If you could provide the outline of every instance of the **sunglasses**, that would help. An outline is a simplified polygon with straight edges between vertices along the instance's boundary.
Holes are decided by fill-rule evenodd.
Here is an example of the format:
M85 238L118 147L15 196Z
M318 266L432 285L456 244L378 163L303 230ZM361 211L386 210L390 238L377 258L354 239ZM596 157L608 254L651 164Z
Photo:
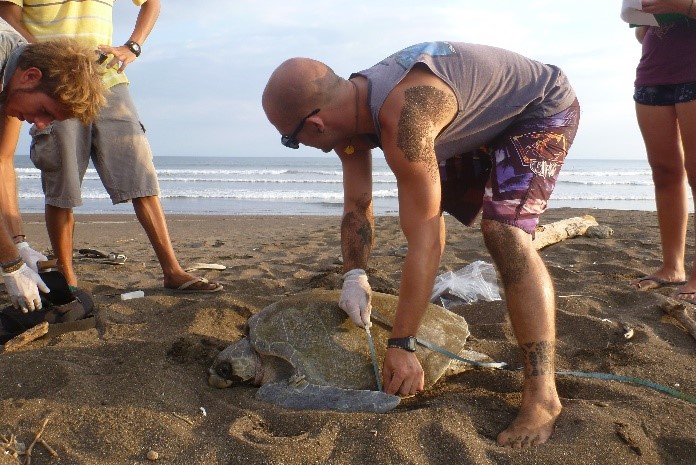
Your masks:
M297 149L299 148L299 142L296 137L302 129L307 119L317 114L321 109L317 108L301 120L295 130L289 135L281 135L281 144L288 148Z

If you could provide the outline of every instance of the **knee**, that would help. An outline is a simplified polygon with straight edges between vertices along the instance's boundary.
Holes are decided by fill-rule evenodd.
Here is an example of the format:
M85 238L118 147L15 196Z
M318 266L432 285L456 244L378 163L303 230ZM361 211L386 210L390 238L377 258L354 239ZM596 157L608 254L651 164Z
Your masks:
M491 220L482 220L481 227L485 244L500 274L504 285L512 284L529 270L531 253L536 253L532 245L530 235L518 228Z
M696 166L694 166L692 170L685 169L685 165L680 163L678 164L655 164L651 166L653 182L656 188L671 187L683 183L687 175L687 171L694 173L689 176L689 182L691 183L696 180Z

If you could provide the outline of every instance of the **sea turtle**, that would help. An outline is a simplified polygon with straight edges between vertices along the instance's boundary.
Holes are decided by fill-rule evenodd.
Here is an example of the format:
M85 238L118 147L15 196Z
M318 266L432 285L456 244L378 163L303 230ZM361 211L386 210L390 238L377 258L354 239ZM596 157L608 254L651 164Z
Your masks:
M377 382L364 329L355 326L337 304L341 292L314 289L281 300L265 308L248 320L248 335L221 351L210 368L208 382L212 387L225 388L241 383L250 383L261 386L256 397L288 408L385 412L397 406L401 398L377 390ZM487 358L481 354L463 349L470 331L464 318L431 303L423 318L418 337L467 359L480 360ZM398 301L396 296L374 292L372 297L373 315L372 332L378 365L381 369L387 339ZM443 375L461 372L469 366L432 350L420 346L416 353L425 371L425 387L431 386Z

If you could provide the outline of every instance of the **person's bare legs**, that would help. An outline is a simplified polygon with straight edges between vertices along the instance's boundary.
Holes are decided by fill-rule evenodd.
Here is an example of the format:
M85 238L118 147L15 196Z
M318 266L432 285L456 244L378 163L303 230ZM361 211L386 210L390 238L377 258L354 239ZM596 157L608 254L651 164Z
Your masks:
M77 277L74 270L72 258L73 246L74 217L72 208L62 208L46 204L45 207L45 219L47 230L55 258L56 257L58 266L64 275L69 286L77 286Z
M551 436L556 420L561 413L562 407L555 385L555 302L553 284L544 263L532 244L531 236L518 228L490 220L482 220L481 226L485 242L501 276L508 311L513 330L524 357L524 379L521 406L515 419L497 437L498 445L520 448L543 443Z
M183 284L197 278L183 270L176 257L171 242L163 210L158 195L132 199L136 216L146 233L158 259L164 275L164 287L175 289ZM187 288L191 290L212 290L220 285L212 283L198 282Z
M636 104L637 119L645 144L654 184L663 260L662 266L648 275L670 282L676 282L685 280L684 260L686 235L688 220L688 200L684 159L677 121L677 114L674 106L653 106ZM648 281L635 280L630 283L635 287L644 288L652 287Z
M696 133L693 129L696 125L696 101L691 101L686 103L678 104L675 107L679 126L681 130L681 141L683 149L686 171L693 198L696 199ZM695 256L687 284L682 287L678 292L696 292L696 258ZM694 295L687 296L693 300Z

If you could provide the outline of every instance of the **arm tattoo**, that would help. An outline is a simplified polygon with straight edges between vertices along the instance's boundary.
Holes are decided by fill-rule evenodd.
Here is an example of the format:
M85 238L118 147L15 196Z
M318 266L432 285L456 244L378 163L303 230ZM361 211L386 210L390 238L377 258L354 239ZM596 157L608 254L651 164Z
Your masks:
M553 342L547 341L540 341L522 344L522 348L524 356L525 374L528 376L542 376L554 373L554 346Z
M454 96L431 86L417 86L405 90L405 101L399 117L397 132L397 145L404 153L409 162L419 162L427 164L429 172L433 178L437 178L437 166L431 156L434 152L435 134L433 128L444 126L449 115L456 110L457 104Z
M343 241L342 242L342 252L344 264L353 267L366 268L368 259L373 245L373 229L369 220L362 218L354 212L348 212L343 219L341 227Z

